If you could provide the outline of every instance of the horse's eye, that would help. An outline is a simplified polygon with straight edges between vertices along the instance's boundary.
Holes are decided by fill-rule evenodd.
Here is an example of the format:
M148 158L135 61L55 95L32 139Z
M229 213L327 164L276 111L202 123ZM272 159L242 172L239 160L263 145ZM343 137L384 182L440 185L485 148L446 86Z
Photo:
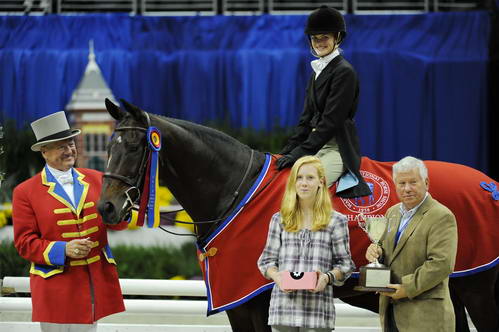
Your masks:
M127 150L131 152L135 152L139 150L140 146L141 145L135 144L128 144L127 146Z

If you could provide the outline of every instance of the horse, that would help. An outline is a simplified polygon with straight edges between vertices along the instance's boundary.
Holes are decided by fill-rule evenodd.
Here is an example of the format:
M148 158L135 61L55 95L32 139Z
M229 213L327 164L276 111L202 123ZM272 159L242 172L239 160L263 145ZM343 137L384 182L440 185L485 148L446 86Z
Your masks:
M109 113L116 121L116 128L108 147L108 160L98 207L105 223L114 224L127 218L140 198L140 189L144 182L145 165L149 151L146 133L148 127L155 126L161 133L161 149L159 153L159 181L169 188L179 203L193 219L202 268L206 278L207 262L217 253L207 249L214 240L213 233L228 229L232 225L225 222L240 211L241 206L250 205L253 201L262 200L268 203L260 194L263 189L277 187L272 178L263 184L262 170L270 168L269 155L252 149L233 138L217 130L186 121L150 114L123 100L124 110L106 99L106 107ZM478 331L496 331L499 327L499 266L496 259L486 268L482 267L473 273L464 272L450 281L449 285L456 315L456 331L469 331L465 307ZM267 323L271 284L267 282L253 295L219 310L226 310L233 331L271 331ZM362 293L353 289L357 281L350 277L343 287L335 287L333 295L345 302L378 313L378 296L373 293ZM238 243L246 246L245 252L261 250L265 241L268 219L261 233L246 235ZM333 199L335 208L342 204L351 209L353 204L365 212L369 204L377 204L372 196L352 200L337 197ZM361 235L349 225L352 253L354 245L364 250L369 242L365 234ZM493 246L499 242L499 235L495 224L495 229L490 229L489 243ZM238 269L224 272L237 280L249 272ZM475 215L461 215L455 214L461 224L474 222ZM499 210L497 203L493 202L492 210L487 217L497 222ZM371 189L386 191L386 185L370 180ZM438 176L444 177L459 165L450 163ZM445 190L460 192L460 185L457 181L452 187ZM391 164L376 161L374 165L388 169ZM463 194L464 199L456 203L462 205L473 199ZM250 268L255 275L260 275L254 262ZM258 180L263 185L255 193L255 184ZM455 206L456 202L440 201L445 204ZM488 181L492 179L473 169ZM259 247L249 251L254 244L259 242ZM496 255L498 246L492 249ZM209 289L214 295L217 290Z

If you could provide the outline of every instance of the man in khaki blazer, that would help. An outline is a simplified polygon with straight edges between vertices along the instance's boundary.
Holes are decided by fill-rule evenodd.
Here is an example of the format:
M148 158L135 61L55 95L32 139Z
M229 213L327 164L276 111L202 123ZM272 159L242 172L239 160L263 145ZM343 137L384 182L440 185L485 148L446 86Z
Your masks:
M428 191L429 182L425 165L422 161L413 157L405 157L393 166L393 180L401 203L392 206L387 212L388 226L380 247L372 243L367 249L366 258L371 262L379 257L391 270L391 283L388 287L394 288L395 292L380 292L380 317L383 330L388 332L455 331L455 317L448 287L449 275L453 271L457 249L457 227L455 217L449 209L431 197Z

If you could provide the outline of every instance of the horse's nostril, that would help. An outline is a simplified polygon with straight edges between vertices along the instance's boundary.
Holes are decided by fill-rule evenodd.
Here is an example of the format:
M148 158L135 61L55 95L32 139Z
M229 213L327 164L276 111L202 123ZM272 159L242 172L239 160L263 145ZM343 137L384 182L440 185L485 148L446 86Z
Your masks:
M107 201L104 205L104 211L106 214L110 214L114 212L115 208L114 210L114 205L112 203L108 202Z
M104 202L106 203L101 202L98 206L98 210L99 212L106 221L112 214L113 214L115 210L114 205L110 202Z

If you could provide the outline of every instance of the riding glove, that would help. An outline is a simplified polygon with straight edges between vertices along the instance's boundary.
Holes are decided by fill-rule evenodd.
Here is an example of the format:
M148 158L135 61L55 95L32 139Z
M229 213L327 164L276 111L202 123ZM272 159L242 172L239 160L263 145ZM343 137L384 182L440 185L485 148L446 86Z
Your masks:
M288 154L283 156L276 161L276 163L278 170L281 170L288 167L292 167L293 163L294 165L295 159L290 155Z
M281 155L285 155L290 153L296 146L295 144L289 144L285 146L279 153Z
M299 146L295 148L290 152L284 155L276 161L277 166L278 170L282 170L283 168L292 167L296 160L297 160L301 157L306 155L310 155L313 153L310 153Z

